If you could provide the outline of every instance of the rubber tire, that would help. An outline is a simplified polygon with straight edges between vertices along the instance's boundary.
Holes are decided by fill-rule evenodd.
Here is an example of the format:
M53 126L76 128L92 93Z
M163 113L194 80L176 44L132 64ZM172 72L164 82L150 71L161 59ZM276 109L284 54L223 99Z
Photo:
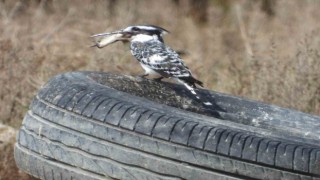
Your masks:
M320 163L319 130L314 130L320 123L320 118L295 111L213 92L209 92L211 96L222 102L229 102L230 111L224 111L224 117L230 117L230 121L202 115L157 103L144 98L135 96L103 85L93 78L93 75L108 76L108 74L93 72L73 72L56 76L47 83L38 93L34 99L19 131L15 148L15 161L20 169L40 179L169 179L306 179L320 179ZM262 112L268 112L270 121L263 124L249 123L243 119L261 122L256 116ZM235 105L239 105L240 113L236 114ZM209 91L199 91L200 95ZM299 126L301 120L305 121L303 125ZM257 111L258 107L263 107L261 111ZM290 122L290 117L297 118Z

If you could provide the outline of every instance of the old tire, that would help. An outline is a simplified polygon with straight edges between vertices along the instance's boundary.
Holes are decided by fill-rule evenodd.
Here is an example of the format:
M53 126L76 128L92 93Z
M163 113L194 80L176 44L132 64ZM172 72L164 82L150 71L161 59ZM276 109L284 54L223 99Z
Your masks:
M217 112L210 116L202 109L193 108L194 112L183 110L192 109L192 105L177 104L173 107L158 103L162 100L170 99L165 92L159 92L159 88L154 89L159 94L145 93L146 98L137 96L134 91L136 86L123 91L111 86L110 82L117 81L114 75L95 72L73 72L56 76L45 85L38 93L34 99L19 131L15 148L15 159L19 168L36 177L44 179L198 179L320 179L320 154L319 137L320 118L299 112L204 90L199 90L200 95L211 98L215 105L212 110ZM167 88L168 83L161 83L145 80L141 81L123 78L144 88L145 83L156 83ZM171 84L178 94L183 87ZM107 77L111 77L109 84L104 81ZM161 96L160 100L155 100L151 98Z

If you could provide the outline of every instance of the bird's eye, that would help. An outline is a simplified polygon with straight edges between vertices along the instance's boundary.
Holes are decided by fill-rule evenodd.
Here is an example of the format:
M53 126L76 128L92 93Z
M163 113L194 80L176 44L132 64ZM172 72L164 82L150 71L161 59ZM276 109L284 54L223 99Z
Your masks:
M139 31L141 29L137 27L133 27L132 30L135 31Z

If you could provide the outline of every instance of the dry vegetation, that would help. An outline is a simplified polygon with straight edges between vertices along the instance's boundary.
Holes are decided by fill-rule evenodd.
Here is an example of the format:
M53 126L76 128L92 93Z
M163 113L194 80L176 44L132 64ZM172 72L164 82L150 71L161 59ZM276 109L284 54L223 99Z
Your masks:
M203 18L203 14L198 17L192 14L198 8L193 8L184 0L168 0L154 1L142 0L136 1L94 0L78 1L74 0L66 1L53 1L49 9L43 2L39 4L34 0L27 4L17 1L0 0L0 123L18 128L32 98L36 92L48 79L57 74L68 71L85 70L115 72L136 75L143 72L136 60L132 57L127 47L120 43L116 44L104 49L98 49L88 48L91 44L90 35L101 32L115 30L129 25L140 24L152 24L162 26L172 32L164 39L172 48L186 51L184 58L196 77L203 81L208 89L254 99L319 115L320 109L320 1L312 0L279 0L271 6L260 7L266 0L256 1L252 0L232 1L225 1L213 0L207 2L208 9L203 22L197 22Z

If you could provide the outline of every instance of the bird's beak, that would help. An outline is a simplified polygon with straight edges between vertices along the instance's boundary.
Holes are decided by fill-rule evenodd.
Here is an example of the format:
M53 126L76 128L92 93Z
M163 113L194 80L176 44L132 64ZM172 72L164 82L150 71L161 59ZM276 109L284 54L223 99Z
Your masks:
M119 31L118 31L107 33L96 34L91 36L91 37L95 39L95 45L91 46L94 47L102 48L111 44L118 41L128 41L130 37L128 35L128 33L127 33L122 30Z

